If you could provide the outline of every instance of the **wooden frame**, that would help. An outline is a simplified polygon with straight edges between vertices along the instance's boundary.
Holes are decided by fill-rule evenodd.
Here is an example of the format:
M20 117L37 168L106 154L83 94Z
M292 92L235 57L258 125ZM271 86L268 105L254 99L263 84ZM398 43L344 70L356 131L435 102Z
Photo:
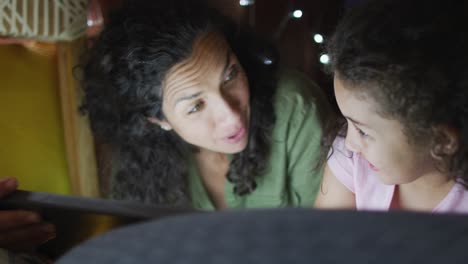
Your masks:
M93 136L89 124L88 118L79 113L79 108L82 97L80 86L74 76L73 71L79 60L79 54L85 47L86 43L86 39L80 39L76 41L64 43L57 43L57 61L59 76L59 88L65 141L69 174L72 193L77 195L91 197L96 197L100 196L99 189L99 183L97 175L97 167Z

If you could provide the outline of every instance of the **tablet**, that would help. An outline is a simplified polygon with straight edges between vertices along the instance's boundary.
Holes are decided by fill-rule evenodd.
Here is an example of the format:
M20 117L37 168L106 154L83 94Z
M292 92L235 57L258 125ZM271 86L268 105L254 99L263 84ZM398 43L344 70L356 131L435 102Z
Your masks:
M141 221L189 213L201 213L202 211L189 208L155 206L147 205L135 202L78 197L78 196L61 195L48 193L18 190L10 195L0 200L0 210L17 209L31 210L40 213L43 219L54 224L56 228L57 235L55 239L49 241L40 247L39 251L53 259L57 258L74 246L91 237L98 235L116 227Z

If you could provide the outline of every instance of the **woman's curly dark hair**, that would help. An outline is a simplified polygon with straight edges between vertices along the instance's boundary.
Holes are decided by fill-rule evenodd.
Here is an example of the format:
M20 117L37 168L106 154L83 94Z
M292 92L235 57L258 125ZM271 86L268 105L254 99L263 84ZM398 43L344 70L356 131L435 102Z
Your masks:
M347 85L347 89L353 89L357 92L367 94L380 105L379 114L384 117L400 121L403 125L409 142L416 147L429 146L431 150L444 161L439 166L444 169L457 180L464 184L468 183L468 30L468 6L466 1L448 0L444 1L400 0L372 0L355 8L345 15L328 44L328 52L330 56L330 62L328 70ZM346 122L341 118L328 124L323 142L322 160L326 160L335 137L345 135ZM445 155L440 148L444 141L444 137L436 128L441 125L446 125L456 129L459 134L459 143L457 152L452 155Z
M165 131L147 121L148 116L163 119L161 91L161 84L169 68L190 56L195 39L204 33L217 32L224 36L246 72L249 81L251 98L251 119L249 141L245 150L234 155L227 176L228 180L234 184L234 192L238 195L244 195L254 191L256 187L255 177L262 174L265 169L270 151L270 136L275 120L272 100L276 87L276 66L263 64L258 57L265 47L250 34L241 32L235 24L230 22L200 1L186 0L158 1L127 1L120 10L113 14L87 56L83 66L82 85L86 96L82 107L89 115L93 132L98 141L110 146L113 154L112 166L111 196L116 199L138 200L145 203L190 205L187 182L188 171L187 162L188 158L197 148L186 143L172 131Z

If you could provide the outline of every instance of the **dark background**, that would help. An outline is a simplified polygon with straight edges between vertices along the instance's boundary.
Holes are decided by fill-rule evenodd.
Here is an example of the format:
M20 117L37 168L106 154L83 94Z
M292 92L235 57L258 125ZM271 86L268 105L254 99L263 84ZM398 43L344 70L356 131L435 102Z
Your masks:
M327 39L333 32L337 23L347 8L363 0L253 0L254 4L249 6L241 6L238 0L207 0L223 13L239 23L240 25L253 28L255 32L266 38L271 39L276 46L280 54L280 63L284 66L298 70L303 72L318 84L324 91L331 103L336 108L333 93L331 76L325 73L323 64L319 62L320 55L324 54ZM105 18L107 13L121 4L122 0L97 0L100 4ZM297 9L302 10L303 15L300 19L288 18L288 14ZM312 39L315 32L324 36L324 43L318 44ZM160 0L147 0L151 1L162 1Z
M319 62L319 55L324 51L322 45L315 43L313 39L313 34L319 33L325 36L329 35L333 30L339 17L343 11L343 0L256 0L254 5L246 7L240 6L238 0L211 0L211 2L223 12L243 24L248 24L255 29L256 32L267 37L273 37L280 29L280 24L284 22L284 27L279 37L275 43L279 50L282 63L288 66L302 71L317 81L322 81L322 66ZM289 13L296 9L301 9L304 15L299 19L291 18L287 19ZM286 24L283 20L287 20Z

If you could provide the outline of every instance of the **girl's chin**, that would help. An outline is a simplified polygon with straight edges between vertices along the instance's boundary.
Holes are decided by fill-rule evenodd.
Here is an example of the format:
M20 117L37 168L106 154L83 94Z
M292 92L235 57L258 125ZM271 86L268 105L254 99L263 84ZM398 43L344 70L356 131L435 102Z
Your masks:
M397 185L410 183L412 181L410 181L403 179L396 179L391 177L387 177L384 175L379 175L379 173L377 173L377 174L379 178L380 182L386 185Z

